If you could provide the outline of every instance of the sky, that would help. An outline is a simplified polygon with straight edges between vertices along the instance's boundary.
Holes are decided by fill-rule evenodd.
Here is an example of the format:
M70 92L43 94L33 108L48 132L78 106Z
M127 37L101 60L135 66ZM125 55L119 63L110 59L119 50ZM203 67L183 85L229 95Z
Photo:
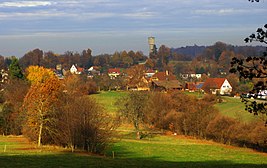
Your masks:
M93 51L93 55L103 54L106 53L111 54L117 51L128 50L141 51L148 56L148 36L155 36L157 46L164 45L175 48L184 46L201 45L211 45L218 41L224 42L228 44L239 45L246 45L243 39L267 23L267 0L263 0L258 3L251 3L246 0L136 0L30 0L0 0L0 55L21 57L29 51L38 48L46 52L51 51L61 54L67 51L81 52L83 50L89 48Z

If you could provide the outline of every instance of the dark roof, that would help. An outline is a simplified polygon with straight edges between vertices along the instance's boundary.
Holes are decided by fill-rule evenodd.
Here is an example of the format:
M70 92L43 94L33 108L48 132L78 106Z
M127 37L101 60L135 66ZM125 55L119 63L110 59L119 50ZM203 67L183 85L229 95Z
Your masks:
M154 84L160 87L163 87L168 90L171 89L182 89L182 87L181 83L177 80L172 80L168 81L164 80L166 81L153 81Z
M170 72L159 72L155 73L152 77L152 78L156 78L161 81L167 81L170 80L168 81L175 80L176 80L176 77Z

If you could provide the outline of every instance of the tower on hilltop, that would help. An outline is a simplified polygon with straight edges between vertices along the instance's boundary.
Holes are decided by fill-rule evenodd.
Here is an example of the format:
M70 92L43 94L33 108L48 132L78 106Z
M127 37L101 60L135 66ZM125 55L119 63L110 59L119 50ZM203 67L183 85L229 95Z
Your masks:
M155 53L156 49L155 41L155 37L148 37L149 51L149 55L151 53Z

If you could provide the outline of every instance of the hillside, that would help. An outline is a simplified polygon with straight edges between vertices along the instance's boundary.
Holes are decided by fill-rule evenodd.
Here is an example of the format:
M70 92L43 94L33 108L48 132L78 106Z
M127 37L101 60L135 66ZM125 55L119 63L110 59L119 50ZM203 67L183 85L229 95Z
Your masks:
M195 57L200 55L204 53L206 49L221 49L219 48L223 46L216 46L216 43L214 45L208 46L197 46L199 45L187 46L183 47L171 48L171 51L174 53L183 55L191 59L195 58ZM241 54L245 56L257 56L261 55L262 52L266 51L266 47L262 46L234 46L230 44L228 44L222 43L225 44L225 49L232 51L233 51L237 54ZM216 42L218 43L220 43L221 42Z

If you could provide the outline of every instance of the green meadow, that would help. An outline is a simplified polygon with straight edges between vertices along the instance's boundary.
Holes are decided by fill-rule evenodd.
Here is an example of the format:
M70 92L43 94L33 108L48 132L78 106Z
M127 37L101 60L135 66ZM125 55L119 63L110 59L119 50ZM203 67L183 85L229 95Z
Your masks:
M141 140L136 140L128 136L117 140L106 153L105 155L101 156L90 155L80 151L72 153L68 150L50 146L45 146L40 149L29 143L22 137L0 137L0 161L1 167L25 167L29 168L40 167L88 167L267 167L267 155L265 154L255 152L249 149L232 147L223 145L208 141L199 140L176 136L164 136L154 135L156 136Z
M261 118L258 116L254 116L254 115L249 113L249 112L245 110L245 104L240 101L242 100L238 97L230 97L224 96L226 97L222 97L223 101L222 103L217 103L215 106L220 112L223 115L234 118L240 121L248 122L256 120L258 120Z
M121 91L110 91L106 92L101 92L97 94L89 95L92 97L99 103L104 106L105 110L108 112L112 113L116 113L117 109L115 105L116 100L121 97L127 94L127 92Z
M18 136L0 136L0 167L25 167L30 168L71 167L77 168L84 167L143 167L211 167L267 167L267 154L258 152L245 148L239 148L220 144L210 141L200 140L190 137L167 135L152 135L141 140L136 140L133 132L129 131L125 131L119 132L117 137L106 153L100 156L86 153L81 151L76 151L73 153L68 149L60 148L53 146L44 146L38 149L35 144L29 143L24 137ZM229 111L239 111L244 115L244 119L249 120L249 116L246 117L245 111L242 112L242 104L238 98L225 98L225 102L215 105L220 110L222 114L234 117L240 116ZM95 99L105 107L107 111L114 113L117 111L114 105L116 99L128 93L124 92L101 92L100 94L92 95Z

